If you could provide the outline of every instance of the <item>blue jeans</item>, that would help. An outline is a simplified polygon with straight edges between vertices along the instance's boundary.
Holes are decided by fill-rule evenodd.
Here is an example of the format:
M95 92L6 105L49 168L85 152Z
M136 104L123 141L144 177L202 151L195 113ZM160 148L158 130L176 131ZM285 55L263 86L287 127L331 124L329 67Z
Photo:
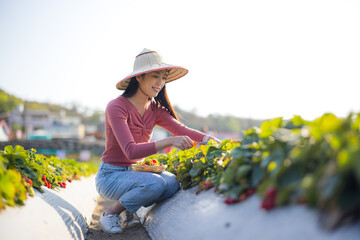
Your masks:
M179 190L180 186L179 182L176 180L175 175L165 171L159 174L158 173L140 172L133 171L130 166L118 166L103 162L101 162L97 173L96 180L96 189L101 196L106 199L117 200L129 211L133 213L137 211L141 206L147 207L168 198L174 194Z

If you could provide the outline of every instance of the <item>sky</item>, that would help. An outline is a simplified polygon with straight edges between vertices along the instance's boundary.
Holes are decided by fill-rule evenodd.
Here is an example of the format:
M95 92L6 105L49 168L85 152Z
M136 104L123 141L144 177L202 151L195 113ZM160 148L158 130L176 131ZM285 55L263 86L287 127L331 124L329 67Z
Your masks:
M186 76L167 85L168 94L172 104L202 116L216 114L258 119L266 119L278 117L289 118L297 114L310 121L329 111L343 118L351 112L360 112L359 96L360 84L360 0L236 0L232 1L194 0L173 1L169 0L95 0L65 0L59 1L37 0L0 0L0 88L11 94L26 100L66 105L74 104L94 110L104 111L107 103L122 93L114 87L118 81L132 72L135 56L145 48L157 51L167 63L186 67L190 71Z

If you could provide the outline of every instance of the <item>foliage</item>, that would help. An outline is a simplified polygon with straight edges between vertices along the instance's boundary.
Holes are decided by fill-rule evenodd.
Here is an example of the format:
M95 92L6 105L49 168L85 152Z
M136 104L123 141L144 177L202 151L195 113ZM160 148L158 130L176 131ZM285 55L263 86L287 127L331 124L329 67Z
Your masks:
M287 121L277 118L263 122L260 128L254 127L244 131L244 138L238 142L226 140L219 144L211 141L208 144L182 151L174 149L169 154L160 154L151 156L164 164L168 164L168 171L175 173L184 190L198 184L198 192L214 187L216 192L225 195L224 202L229 204L243 201L255 191L262 199L261 208L269 210L277 206L298 203L317 208L324 214L323 223L326 228L333 228L346 220L359 219L360 205L360 114L350 113L347 118L341 119L332 114L326 114L311 122L303 120L299 115Z
M4 113L9 112L15 109L18 104L22 103L22 100L14 96L7 93L1 89L0 90L0 113Z
M78 162L73 159L63 159L61 160L54 156L46 157L41 154L36 154L36 149L26 150L21 146L18 145L14 147L10 145L5 147L3 151L0 151L0 211L7 206L23 205L25 200L27 199L27 195L34 196L34 188L43 193L41 186L45 186L52 189L66 188L66 181L78 180L82 176L89 176L97 171L98 162L94 162L82 163Z
M42 103L34 101L26 101L22 99L7 93L4 90L0 89L0 113L10 112L14 110L19 104L23 104L24 106L24 110L47 110L51 112L57 112L64 111L69 115L78 115L82 115L78 113L76 109L71 109L55 104L46 103ZM95 112L95 118L98 117L96 114L100 114Z

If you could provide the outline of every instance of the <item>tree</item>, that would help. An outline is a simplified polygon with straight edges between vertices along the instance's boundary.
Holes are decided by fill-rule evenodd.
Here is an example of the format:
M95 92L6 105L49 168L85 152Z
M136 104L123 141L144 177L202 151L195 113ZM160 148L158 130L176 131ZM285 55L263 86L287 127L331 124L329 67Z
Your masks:
M0 90L0 113L4 113L9 112L15 109L18 105L23 103L23 101L21 99L17 98L14 96L7 93L1 89Z

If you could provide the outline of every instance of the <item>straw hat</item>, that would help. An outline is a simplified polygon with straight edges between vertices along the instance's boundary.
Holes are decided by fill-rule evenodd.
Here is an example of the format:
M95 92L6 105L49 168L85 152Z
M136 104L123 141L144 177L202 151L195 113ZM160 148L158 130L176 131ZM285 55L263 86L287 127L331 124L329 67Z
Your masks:
M133 72L129 75L120 81L116 85L117 89L121 90L125 90L129 83L131 78L142 74L154 71L163 70L169 70L166 79L166 83L173 81L187 74L188 70L184 67L172 65L164 63L162 57L155 51L150 50L146 48L137 55L134 63Z

